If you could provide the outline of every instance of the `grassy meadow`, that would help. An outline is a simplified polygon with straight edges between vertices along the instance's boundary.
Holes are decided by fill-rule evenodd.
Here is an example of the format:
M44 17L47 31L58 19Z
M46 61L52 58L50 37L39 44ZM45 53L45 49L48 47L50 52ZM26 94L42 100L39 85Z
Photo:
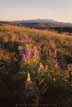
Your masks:
M72 34L70 35L67 33L58 33L57 31L53 30L39 30L37 29L14 25L5 24L1 24L0 27L0 98L1 102L10 102L16 104L20 106L19 104L33 104L33 106L38 107L38 105L43 105L44 103L47 107L47 105L52 105L49 107L71 107L72 105Z

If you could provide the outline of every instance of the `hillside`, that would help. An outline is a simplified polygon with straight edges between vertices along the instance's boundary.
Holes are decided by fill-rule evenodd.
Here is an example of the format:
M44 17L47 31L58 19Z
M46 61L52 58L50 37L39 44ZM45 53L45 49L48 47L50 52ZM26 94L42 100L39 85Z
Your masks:
M51 100L49 103L51 102L51 104L65 104L65 107L70 107L66 105L68 104L72 104L71 102L72 96L72 34L70 35L67 33L59 33L53 30L40 30L32 28L26 28L28 27L14 25L8 24L1 24L0 27L0 99L3 100L2 98L6 99L8 101L16 101L16 103L27 103L31 98L31 102L35 104L41 103L42 105L42 102L47 104L47 99ZM64 99L65 97L65 101Z
M19 25L28 27L32 28L41 29L50 29L55 30L59 32L65 32L72 33L72 23L66 23L53 20L49 19L37 19L33 20L25 20L15 21L11 23L15 23Z
M71 27L72 29L72 23L66 23L68 22L64 23L66 22L61 22L50 19L35 19L33 20L26 20L14 21L15 23L20 24L38 24L47 25L49 27Z

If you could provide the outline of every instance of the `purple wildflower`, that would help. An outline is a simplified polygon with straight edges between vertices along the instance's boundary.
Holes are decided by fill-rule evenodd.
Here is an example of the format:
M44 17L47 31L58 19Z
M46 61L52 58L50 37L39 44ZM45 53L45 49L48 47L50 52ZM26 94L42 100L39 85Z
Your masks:
M25 34L23 40L24 38L24 43L29 44L30 43L30 39L27 34Z
M24 53L24 50L20 50L19 53L21 57Z
M25 49L23 49L20 45L19 50L19 55L22 56L25 54Z
M26 55L28 58L32 58L34 56L34 52L31 50L29 50Z

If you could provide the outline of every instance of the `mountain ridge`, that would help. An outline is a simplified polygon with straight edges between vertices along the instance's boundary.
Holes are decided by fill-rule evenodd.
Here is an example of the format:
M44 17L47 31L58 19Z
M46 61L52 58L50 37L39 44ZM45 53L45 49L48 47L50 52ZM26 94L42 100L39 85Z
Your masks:
M27 23L32 24L30 23L35 24L37 23L42 24L48 24L49 27L72 27L72 23L66 22L60 22L55 20L49 19L34 19L30 20L20 20L14 21L15 23L20 24L27 24L25 23L29 24Z
M11 23L9 24L15 24L24 25L32 27L33 26L37 26L42 27L42 26L46 27L44 26L49 27L72 27L72 23L66 22L62 22L51 19L33 19L29 20L22 20L8 21L0 21L0 23L9 23L7 24Z

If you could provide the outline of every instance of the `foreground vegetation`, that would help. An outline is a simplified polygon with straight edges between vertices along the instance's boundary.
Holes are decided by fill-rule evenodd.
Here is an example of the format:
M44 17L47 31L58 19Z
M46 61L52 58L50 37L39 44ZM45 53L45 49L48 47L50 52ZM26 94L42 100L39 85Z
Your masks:
M55 105L57 106L58 105L61 107L71 107L72 103L72 37L65 33L58 33L54 31L39 30L27 28L25 27L21 27L13 25L9 25L3 24L4 25L0 25L0 99L3 100L12 101L12 103L18 104L22 103L23 104L33 104L33 106L38 106L38 104L45 104Z

